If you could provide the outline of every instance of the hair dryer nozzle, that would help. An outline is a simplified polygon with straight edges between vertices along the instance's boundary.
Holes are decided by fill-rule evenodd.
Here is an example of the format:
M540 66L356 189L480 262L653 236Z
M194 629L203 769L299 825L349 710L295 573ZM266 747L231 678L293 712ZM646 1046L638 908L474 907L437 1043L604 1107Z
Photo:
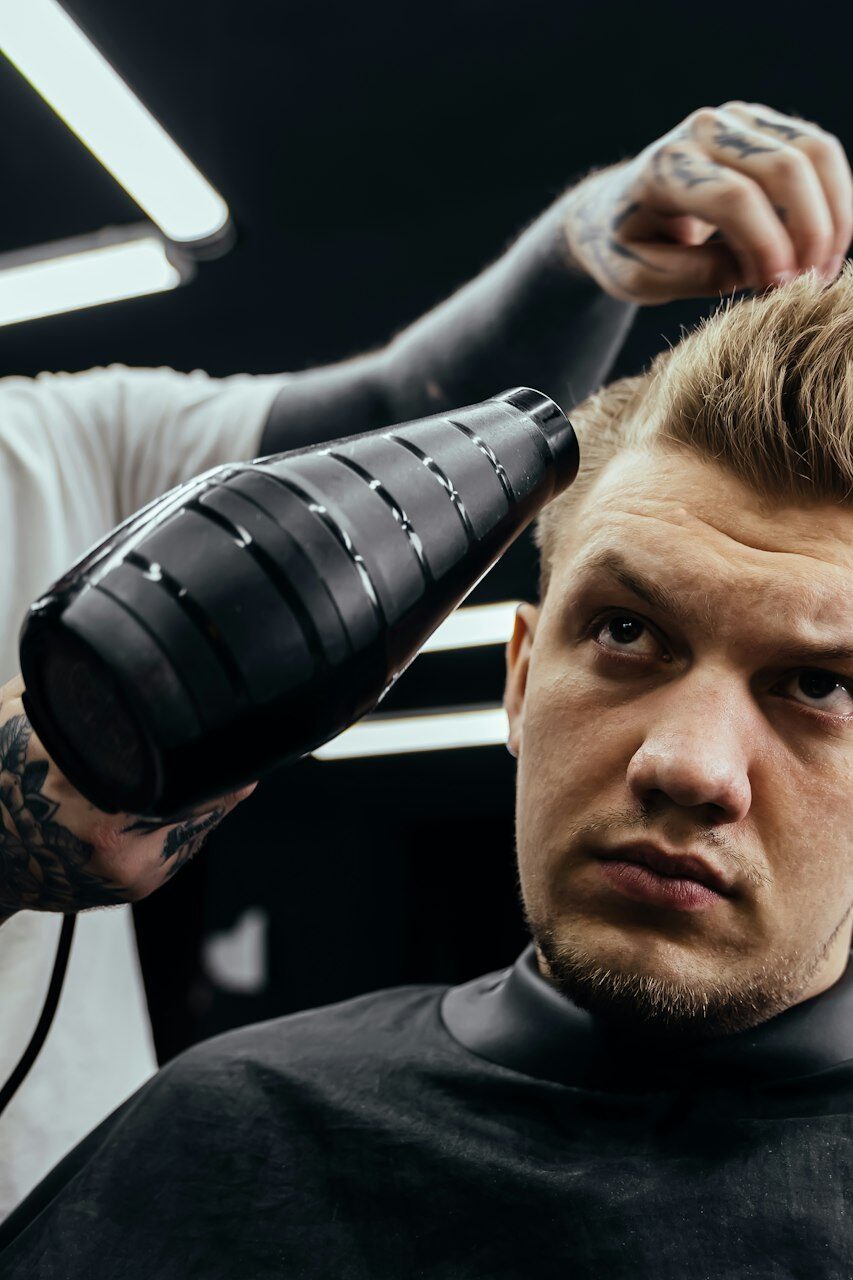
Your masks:
M571 484L576 477L579 466L579 449L576 435L569 421L556 403L542 393L525 387L519 387L504 393L495 399L507 401L531 416L543 432L553 455L555 494Z

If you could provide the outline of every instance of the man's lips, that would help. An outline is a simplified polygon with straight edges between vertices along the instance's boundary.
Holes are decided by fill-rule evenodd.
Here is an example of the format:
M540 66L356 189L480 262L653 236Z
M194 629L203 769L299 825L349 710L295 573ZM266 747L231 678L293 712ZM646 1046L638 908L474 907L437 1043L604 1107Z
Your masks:
M657 905L692 911L706 908L733 894L731 882L722 871L699 854L679 852L643 842L595 851L605 878L615 888L629 897Z

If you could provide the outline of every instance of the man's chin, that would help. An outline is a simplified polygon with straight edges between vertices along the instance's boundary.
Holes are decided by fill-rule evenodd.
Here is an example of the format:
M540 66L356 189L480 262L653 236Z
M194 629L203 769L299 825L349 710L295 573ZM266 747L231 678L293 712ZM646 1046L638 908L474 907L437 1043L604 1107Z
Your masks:
M630 948L582 941L546 927L536 927L528 920L543 975L576 1005L611 1024L640 1033L685 1039L704 1039L737 1032L755 1026L789 1007L797 999L797 979L788 972L769 976L765 970L758 980L733 982L715 974L697 956L694 965L682 949L664 945L633 954Z

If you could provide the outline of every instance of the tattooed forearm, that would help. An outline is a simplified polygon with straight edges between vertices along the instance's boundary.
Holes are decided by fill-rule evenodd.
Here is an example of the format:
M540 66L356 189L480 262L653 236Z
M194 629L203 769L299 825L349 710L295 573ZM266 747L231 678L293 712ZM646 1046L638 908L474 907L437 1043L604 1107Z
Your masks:
M0 914L5 915L27 908L60 911L115 904L127 900L121 888L90 869L94 848L56 820L58 805L44 794L43 788L48 769L48 761L27 761L32 730L26 715L16 715L0 726L0 801L3 805L2 824L0 828Z
M780 149L774 146L760 146L752 142L741 134L736 132L720 129L714 135L714 143L721 148L734 150L743 158L759 154L770 153Z

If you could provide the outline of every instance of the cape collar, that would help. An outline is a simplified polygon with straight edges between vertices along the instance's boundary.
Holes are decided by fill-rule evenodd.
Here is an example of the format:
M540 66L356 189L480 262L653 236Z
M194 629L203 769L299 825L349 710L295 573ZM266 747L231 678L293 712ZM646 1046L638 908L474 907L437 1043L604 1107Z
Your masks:
M750 1030L698 1043L664 1048L652 1039L613 1030L560 994L539 972L532 942L511 968L489 974L447 991L441 1001L442 1018L450 1034L469 1051L491 1062L531 1076L567 1085L622 1092L674 1088L703 1083L717 1086L758 1084L821 1072L853 1058L853 965L849 964L840 980L821 995L800 1003Z

